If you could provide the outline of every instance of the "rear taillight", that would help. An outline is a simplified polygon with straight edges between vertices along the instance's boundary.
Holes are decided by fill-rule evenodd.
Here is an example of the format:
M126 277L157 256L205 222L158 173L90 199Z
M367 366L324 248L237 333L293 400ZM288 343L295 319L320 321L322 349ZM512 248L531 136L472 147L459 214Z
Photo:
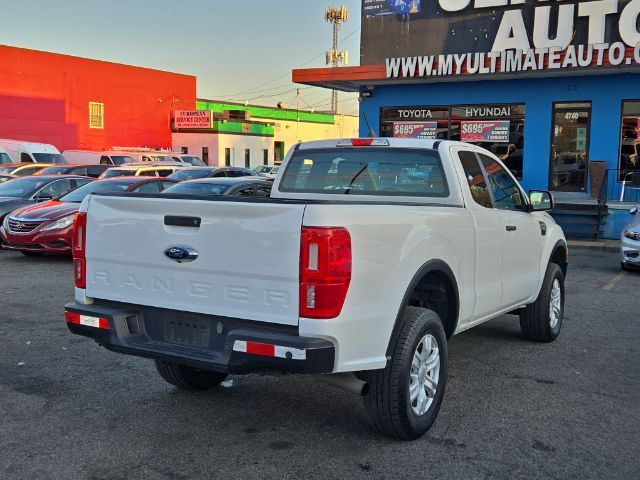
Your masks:
M74 272L75 286L82 289L86 288L86 260L85 256L86 252L86 213L79 213L75 216L73 231L73 243L72 248L74 267Z
M351 278L352 261L351 238L347 229L340 227L303 227L301 238L300 273L300 317L325 319L338 317L344 304Z

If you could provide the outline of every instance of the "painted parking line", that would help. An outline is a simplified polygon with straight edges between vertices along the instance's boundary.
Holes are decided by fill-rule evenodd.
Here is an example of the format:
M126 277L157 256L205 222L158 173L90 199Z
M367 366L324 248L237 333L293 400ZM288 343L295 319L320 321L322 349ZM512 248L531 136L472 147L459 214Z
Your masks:
M603 285L602 290L608 291L612 289L618 281L619 281L625 276L625 272L620 272L608 283L604 286Z

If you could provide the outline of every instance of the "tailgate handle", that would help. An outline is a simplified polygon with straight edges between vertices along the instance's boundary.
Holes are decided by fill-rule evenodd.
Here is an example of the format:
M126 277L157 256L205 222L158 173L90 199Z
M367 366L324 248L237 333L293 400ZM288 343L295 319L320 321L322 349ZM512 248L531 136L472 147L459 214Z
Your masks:
M164 224L168 226L175 226L195 228L199 228L201 224L201 218L197 217L179 216L172 216L168 215L164 217Z

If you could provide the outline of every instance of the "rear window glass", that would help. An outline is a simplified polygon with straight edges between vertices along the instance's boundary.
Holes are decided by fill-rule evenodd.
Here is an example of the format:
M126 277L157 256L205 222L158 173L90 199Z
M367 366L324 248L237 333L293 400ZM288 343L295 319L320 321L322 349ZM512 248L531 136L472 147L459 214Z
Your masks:
M121 165L125 163L131 163L133 162L133 158L129 156L117 156L111 155L110 157L114 165Z
M37 163L44 163L63 164L67 163L63 156L59 154L41 153L32 153Z
M438 151L422 149L363 148L339 148L296 151L290 160L282 178L279 190L285 192L302 192L330 194L445 197L449 194Z
M121 176L133 176L136 174L136 170L125 170L109 169L103 173L103 178L109 178Z
M188 169L184 169L178 170L170 175L170 178L181 180L188 180L204 178L208 177L213 170L199 169L192 169L186 168Z
M164 190L164 193L179 194L199 196L222 195L231 187L227 184L218 184L206 182L199 182L191 181L189 182L181 183Z
M45 168L40 171L40 173L44 175L53 174L61 174L68 173L69 170L70 172L70 167L61 166L59 167L53 167Z

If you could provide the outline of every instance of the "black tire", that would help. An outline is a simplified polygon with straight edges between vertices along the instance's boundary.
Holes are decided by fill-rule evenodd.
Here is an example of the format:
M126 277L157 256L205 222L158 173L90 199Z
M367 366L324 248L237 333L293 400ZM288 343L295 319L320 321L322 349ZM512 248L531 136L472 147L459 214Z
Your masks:
M155 365L162 378L169 383L179 388L199 391L211 389L218 385L227 378L227 374L196 369L191 367L161 360L155 360Z
M369 385L367 395L363 397L365 407L377 430L388 437L405 440L417 439L427 432L437 417L446 388L448 359L446 335L439 316L434 311L408 306L402 318L402 326L392 340L391 357L385 369L367 372L367 378ZM421 342L429 334L437 343L439 359L439 374L435 393L427 410L421 415L415 412L410 396L411 370L413 358Z
M624 271L631 271L632 269L625 263L621 261L621 269Z
M540 292L536 301L528 305L520 311L520 323L522 332L525 337L531 340L541 342L550 342L556 339L560 332L563 320L565 291L564 286L564 276L558 264L550 263L547 269ZM560 301L560 309L556 323L552 326L552 320L550 312L550 305L553 285L556 280L558 281L561 296Z
M43 254L39 252L27 251L20 251L21 254L25 256L32 257L38 257L43 256Z

